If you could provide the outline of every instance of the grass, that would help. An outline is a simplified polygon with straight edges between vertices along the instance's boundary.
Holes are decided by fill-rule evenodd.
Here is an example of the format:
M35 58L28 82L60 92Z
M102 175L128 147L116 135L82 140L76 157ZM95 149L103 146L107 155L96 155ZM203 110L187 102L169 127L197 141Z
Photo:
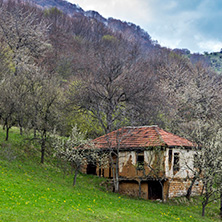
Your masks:
M160 221L220 221L219 216L219 203L213 203L207 207L206 218L201 218L201 203L199 198L193 198L191 202L187 202L184 198L178 198L166 203L161 203L157 201L150 201L134 199L107 191L100 184L105 180L94 176L84 175L79 175L76 186L72 187L72 175L65 175L61 169L47 159L45 164L40 164L40 153L37 146L23 141L16 128L12 128L10 135L9 142L4 142L3 130L0 130L0 210L0 221L66 221Z

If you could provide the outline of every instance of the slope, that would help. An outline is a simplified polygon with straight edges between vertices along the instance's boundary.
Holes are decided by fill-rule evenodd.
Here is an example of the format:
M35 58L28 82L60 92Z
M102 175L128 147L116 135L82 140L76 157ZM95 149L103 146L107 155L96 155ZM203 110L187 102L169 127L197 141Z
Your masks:
M3 141L4 136L2 130L0 130L0 198L0 221L91 221L213 221L220 220L215 214L219 214L217 202L212 204L207 209L207 216L203 219L200 215L201 209L199 199L192 199L192 203L187 203L183 198L177 199L164 204L157 201L153 202L137 199L133 199L106 191L104 187L100 185L104 180L95 176L79 175L76 187L72 187L72 175L64 174L61 167L58 167L58 162L53 163L52 158L48 158L47 164L40 165L37 153L38 147L31 145L24 141L18 133L17 129L13 128L11 135L11 142L7 143Z
M150 35L145 31L138 26L132 23L126 22L113 18L109 18L107 19L100 15L98 12L90 10L91 11L84 11L82 8L75 4L70 3L64 0L24 0L27 2L42 8L44 9L48 9L54 7L55 7L64 13L74 18L81 20L83 17L93 24L94 22L95 21L99 23L101 27L107 28L115 34L120 35L126 39L128 41L133 41L143 44L144 47L148 49L153 47L158 46L156 41L152 41Z

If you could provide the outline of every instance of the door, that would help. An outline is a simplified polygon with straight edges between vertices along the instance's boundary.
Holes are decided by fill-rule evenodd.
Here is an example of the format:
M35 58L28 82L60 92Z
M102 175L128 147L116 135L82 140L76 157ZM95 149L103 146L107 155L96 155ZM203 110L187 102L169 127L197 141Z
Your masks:
M162 199L162 187L159 181L148 181L148 199L152 200L161 199ZM163 186L163 183L162 184Z
M88 163L87 168L87 174L96 175L97 175L96 172L96 165L91 163Z

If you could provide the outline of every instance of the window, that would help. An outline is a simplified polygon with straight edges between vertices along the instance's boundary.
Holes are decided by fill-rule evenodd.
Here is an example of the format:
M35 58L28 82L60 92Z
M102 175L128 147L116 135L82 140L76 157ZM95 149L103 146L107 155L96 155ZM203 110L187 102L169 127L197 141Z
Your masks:
M139 169L143 169L144 167L144 153L138 153L137 156L137 168Z
M168 157L169 155L169 160L168 158L169 161L169 165L171 163L172 159L172 150L170 148L169 152Z
M179 163L179 153L174 153L174 159L173 170L174 172L179 171L180 168Z

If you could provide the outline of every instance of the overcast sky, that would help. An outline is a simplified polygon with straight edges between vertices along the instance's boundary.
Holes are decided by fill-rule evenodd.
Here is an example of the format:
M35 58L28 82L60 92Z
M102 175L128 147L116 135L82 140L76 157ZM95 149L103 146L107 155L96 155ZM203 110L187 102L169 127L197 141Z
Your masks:
M172 48L186 48L194 52L202 52L206 51L210 52L215 51L219 51L222 47L222 0L68 0L71 2L79 5L84 10L94 10L99 12L105 18L111 17L134 23L142 28L149 33L153 40L157 40L162 46L166 46Z

